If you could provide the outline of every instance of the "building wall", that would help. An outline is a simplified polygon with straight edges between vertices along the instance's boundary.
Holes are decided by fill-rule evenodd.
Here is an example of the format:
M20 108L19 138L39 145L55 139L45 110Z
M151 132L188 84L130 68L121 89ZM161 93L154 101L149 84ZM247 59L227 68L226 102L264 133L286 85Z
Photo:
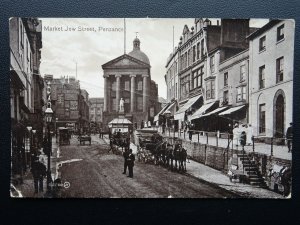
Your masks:
M281 93L284 98L284 132L292 120L293 94L293 79L294 37L294 29L295 25L293 21L289 20L284 20L273 26L251 40L250 41L250 47L249 51L250 57L250 83L251 89L250 116L250 120L254 128L254 135L257 136L273 137L275 133L275 113L276 109L274 105L278 94ZM259 104L265 104L266 114L265 112L266 117L265 121L266 125L265 133L259 133ZM276 82L276 60L280 57L284 57L283 77L283 81L279 82ZM259 82L259 68L264 65L265 67L265 87L260 89ZM277 29L280 25L284 24L284 39L277 41ZM259 41L262 36L266 36L266 46L265 50L259 51Z
M248 91L248 71L249 67L248 63L249 59L249 51L247 50L240 53L224 61L220 65L219 76L218 80L219 88L218 90L219 94L220 106L230 105L231 106L235 106L242 105L248 103L249 96ZM238 88L242 87L246 89L245 97L242 96L242 100L238 99ZM227 79L228 84L226 86L224 83L224 77L227 72L228 76L228 81ZM224 98L224 92L228 91L228 99L227 104ZM243 80L241 74L241 67L244 67L245 74Z
M89 109L90 117L90 122L94 122L98 124L102 123L103 121L104 98L90 98L90 105Z
M33 96L32 91L33 81L32 76L33 68L32 57L32 53L30 45L30 40L27 32L25 28L26 24L22 20L21 18L11 18L9 22L10 42L10 54L11 58L10 65L11 70L13 70L17 73L25 88L24 90L19 93L14 93L16 94L15 98L18 98L20 95L23 102L25 106L32 112L34 108L32 96ZM11 107L12 111L17 110L12 103ZM17 101L21 103L19 98ZM26 114L24 116L28 117ZM14 114L11 115L14 116Z
M53 78L53 75L45 75L44 78L47 84L50 80L51 86L51 100L55 118L57 118L57 127L62 126L71 126L78 131L83 132L88 130L89 122L89 104L88 93L85 89L80 89L79 81L72 77Z

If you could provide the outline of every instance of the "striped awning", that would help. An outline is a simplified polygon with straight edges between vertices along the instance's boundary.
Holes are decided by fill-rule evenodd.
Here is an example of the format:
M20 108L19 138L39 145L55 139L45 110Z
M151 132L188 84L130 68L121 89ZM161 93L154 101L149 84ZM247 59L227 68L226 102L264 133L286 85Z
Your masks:
M160 111L154 118L154 122L158 121L159 119L159 115L163 114L170 105L171 104L167 104L167 105L163 107Z
M227 115L237 111L240 110L246 106L244 105L239 106L233 107L223 112L219 113L219 115Z
M183 120L184 118L184 117L186 110L187 110L201 97L203 96L201 95L197 95L199 96L196 96L188 100L188 102L187 102L178 110L174 116L174 120Z
M203 116L204 116L205 112L212 107L215 103L216 102L212 102L201 106L191 117L190 120L197 119Z
M204 116L208 116L219 113L220 112L223 110L227 109L228 107L227 106L225 107L218 108L208 113L203 115Z

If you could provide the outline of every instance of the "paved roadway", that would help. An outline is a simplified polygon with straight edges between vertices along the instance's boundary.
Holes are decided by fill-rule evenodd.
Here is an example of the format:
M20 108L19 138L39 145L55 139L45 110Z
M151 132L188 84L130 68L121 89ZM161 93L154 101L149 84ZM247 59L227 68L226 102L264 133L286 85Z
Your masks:
M226 198L239 197L235 194L190 176L169 171L165 168L158 166L136 162L134 168L134 179L130 178L122 174L123 170L123 156L108 153L109 146L101 139L96 136L92 136L92 145L80 146L76 138L72 138L70 146L61 146L60 153L61 156L60 161L75 159L81 159L81 160L63 164L60 170L63 184L66 181L70 183L70 188L62 188L61 197L98 198Z

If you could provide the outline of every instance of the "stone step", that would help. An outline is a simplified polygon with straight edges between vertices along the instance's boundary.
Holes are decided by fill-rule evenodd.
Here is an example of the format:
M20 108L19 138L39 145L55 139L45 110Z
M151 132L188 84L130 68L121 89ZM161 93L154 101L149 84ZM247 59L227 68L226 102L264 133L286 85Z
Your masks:
M254 182L250 181L250 184L254 186L261 186L261 182L252 181Z

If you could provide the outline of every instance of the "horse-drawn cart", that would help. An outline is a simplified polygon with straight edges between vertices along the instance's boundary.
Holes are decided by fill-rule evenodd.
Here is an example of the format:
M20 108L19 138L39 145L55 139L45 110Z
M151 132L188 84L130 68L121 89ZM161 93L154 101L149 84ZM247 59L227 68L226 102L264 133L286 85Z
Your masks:
M70 140L71 136L68 128L64 127L59 127L58 129L58 133L59 145L70 145Z
M109 122L108 126L110 130L110 149L115 153L121 153L125 147L125 149L129 149L130 145L130 131L132 128L132 122L125 118L116 118ZM121 152L120 150L121 147Z

